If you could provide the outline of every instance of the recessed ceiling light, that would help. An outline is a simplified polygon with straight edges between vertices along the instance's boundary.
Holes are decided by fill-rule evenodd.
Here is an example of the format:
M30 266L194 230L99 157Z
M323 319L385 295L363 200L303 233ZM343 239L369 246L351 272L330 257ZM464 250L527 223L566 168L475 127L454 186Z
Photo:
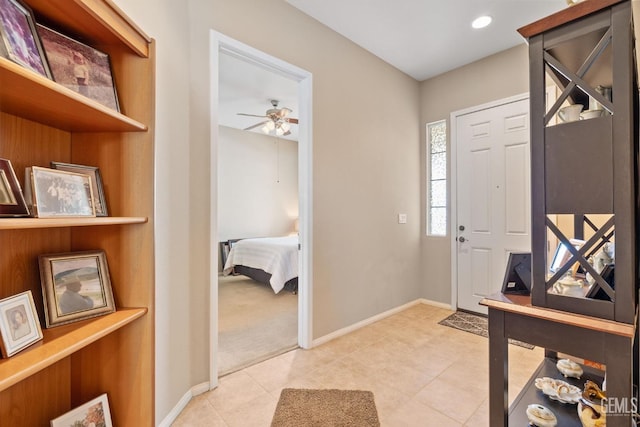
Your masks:
M487 15L483 16L481 16L475 19L471 24L474 29L480 29L488 26L492 21L492 17Z

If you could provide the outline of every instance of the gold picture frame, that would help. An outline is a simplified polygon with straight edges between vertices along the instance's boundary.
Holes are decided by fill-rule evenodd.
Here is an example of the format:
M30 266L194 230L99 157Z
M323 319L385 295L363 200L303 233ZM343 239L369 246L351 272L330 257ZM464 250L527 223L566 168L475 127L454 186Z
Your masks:
M54 254L39 255L39 264L44 303L45 323L47 328L100 316L116 311L105 251L100 250L73 252Z

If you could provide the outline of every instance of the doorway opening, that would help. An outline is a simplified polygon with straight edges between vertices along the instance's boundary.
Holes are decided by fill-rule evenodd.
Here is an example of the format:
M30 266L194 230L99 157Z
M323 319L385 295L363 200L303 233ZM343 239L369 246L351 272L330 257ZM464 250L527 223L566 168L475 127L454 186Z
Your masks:
M285 297L294 295L297 306L297 346L308 349L311 344L311 200L312 166L311 134L312 82L310 73L212 30L211 35L211 174L211 265L218 265L218 269L211 268L210 323L210 388L216 387L219 375L225 373L233 363L228 360L230 356L225 353L226 360L220 357L221 344L225 342L219 333L227 333L228 325L221 324L222 307L221 292L223 288L237 290L240 285L269 297L269 293ZM249 132L224 126L222 103L228 106L229 102L221 98L226 95L220 79L226 71L222 68L231 64L239 64L248 69L253 69L292 83L298 88L294 100L289 101L298 105L294 114L298 122L290 124L297 132L297 143L285 138L292 133L285 127L273 136L267 136L268 128L261 132L262 126L247 125L259 131L248 137L244 147L252 145L270 156L268 160L260 161L256 152L234 160L235 167L230 167L221 175L223 157L239 147L229 144L230 139ZM268 284L255 282L242 276L224 276L220 274L224 268L223 259L230 255L226 251L239 239L262 237L270 232L274 229L276 234L297 234L298 244L297 258L298 270L298 282L296 295L288 282L286 290L270 289ZM281 181L292 181L291 176L295 168L297 184L297 205L283 211L280 218L273 212L271 224L246 224L251 215L246 215L244 229L229 222L230 217L239 217L228 210L224 211L220 199L225 193L222 188L232 168L239 174L251 173L255 168L242 170L241 164L245 160L271 174L271 182L264 191L287 193L278 187ZM266 80L250 80L244 86L256 85L266 91L269 84ZM282 102L278 99L265 97L263 111L268 114L267 106L273 108L273 101ZM232 114L242 113L262 115L259 111L245 111L239 105ZM264 117L255 117L256 124L269 120ZM294 200L290 188L287 196L277 196ZM243 325L239 322L233 329L243 331ZM259 304L249 309L251 315L259 308ZM251 194L237 194L238 198L251 197ZM228 221L223 225L220 220L225 217ZM262 358L258 355L253 358L257 362ZM240 361L238 367L247 363ZM247 295L248 304L252 297ZM270 355L263 354L262 360ZM283 102L280 107L288 107ZM292 167L291 162L298 163Z

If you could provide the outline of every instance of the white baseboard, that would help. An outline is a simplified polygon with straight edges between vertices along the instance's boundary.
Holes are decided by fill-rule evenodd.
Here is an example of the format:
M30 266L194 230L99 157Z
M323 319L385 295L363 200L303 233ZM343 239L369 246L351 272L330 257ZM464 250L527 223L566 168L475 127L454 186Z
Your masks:
M209 383L205 382L192 387L191 389L186 392L176 405L162 421L158 425L158 427L170 427L172 423L173 423L188 404L192 398L205 392L209 391Z
M320 345L347 334L363 327L371 324L402 311L417 304L424 304L446 309L452 310L451 305L421 298L418 299L374 316L333 332L317 339L313 340L312 347Z
M455 311L457 307L454 307L450 304L443 303L426 299L422 298L418 300L418 301L424 304L429 305L440 308Z

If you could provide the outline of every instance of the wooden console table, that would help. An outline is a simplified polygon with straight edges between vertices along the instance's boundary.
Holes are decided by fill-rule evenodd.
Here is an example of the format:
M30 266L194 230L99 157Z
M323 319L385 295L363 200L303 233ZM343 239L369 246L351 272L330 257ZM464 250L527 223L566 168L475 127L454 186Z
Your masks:
M550 408L558 417L558 427L581 426L577 413L576 405L564 405L550 400L535 388L534 381L537 376L562 376L555 368L555 352L562 352L577 357L601 363L607 367L607 398L617 398L619 402L626 402L629 411L607 417L607 427L632 426L631 401L633 394L634 372L638 371L634 363L637 359L637 343L634 339L636 331L635 325L622 323L555 310L532 306L529 296L495 294L485 298L479 303L488 307L489 323L489 396L490 426L497 427L527 425L525 410L529 404L538 403ZM508 342L510 338L546 348L546 358L518 396L509 411L508 392ZM578 382L581 388L587 378L597 377L599 372L585 368L585 376Z

